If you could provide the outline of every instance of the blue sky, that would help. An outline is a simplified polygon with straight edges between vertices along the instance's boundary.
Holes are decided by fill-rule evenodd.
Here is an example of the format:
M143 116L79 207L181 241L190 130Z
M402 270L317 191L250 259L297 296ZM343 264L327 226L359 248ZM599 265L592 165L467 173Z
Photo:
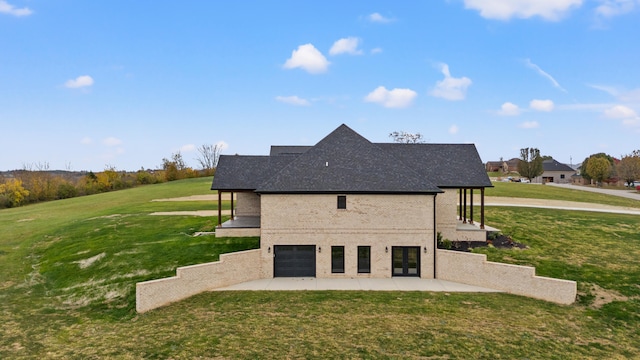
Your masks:
M576 163L593 153L606 152L618 158L640 147L640 0L474 0L384 1L160 1L0 0L0 170L18 169L30 164L48 163L51 169L102 170L108 165L124 171L158 167L162 159L179 150L189 165L196 167L196 146L215 143L224 144L226 154L267 154L271 144L313 145L343 122L373 142L387 142L391 131L419 132L431 143L475 143L483 161L518 157L520 147L536 147L560 161Z

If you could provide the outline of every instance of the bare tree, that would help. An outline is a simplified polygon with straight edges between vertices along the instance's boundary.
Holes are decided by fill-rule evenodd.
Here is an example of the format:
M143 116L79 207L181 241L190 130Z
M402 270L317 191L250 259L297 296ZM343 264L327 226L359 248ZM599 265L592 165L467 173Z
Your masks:
M199 155L197 159L196 159L200 164L203 170L207 170L210 171L216 168L218 161L222 148L221 144L214 144L208 145L204 144L197 148Z
M394 131L388 135L393 139L394 142L399 143L406 143L411 144L422 143L426 142L423 139L423 135L419 133L410 133L403 131Z
M540 175L544 172L543 169L542 158L539 149L535 148L520 148L521 153L520 160L518 163L518 172L521 176L525 177L531 181L534 178Z

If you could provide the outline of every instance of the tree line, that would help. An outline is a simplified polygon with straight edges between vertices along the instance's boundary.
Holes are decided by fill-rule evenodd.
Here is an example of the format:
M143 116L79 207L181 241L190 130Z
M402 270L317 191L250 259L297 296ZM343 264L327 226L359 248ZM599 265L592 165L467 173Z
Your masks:
M92 172L50 171L48 163L43 163L24 165L23 169L10 172L8 176L0 176L0 208L8 208L45 201L57 200L129 188L137 186L205 176L213 176L221 150L220 145L202 145L198 150L198 156L197 160L202 169L196 170L187 166L182 155L179 151L168 158L163 158L161 169L151 170L142 168L136 172L118 170L113 166L107 165L102 172Z

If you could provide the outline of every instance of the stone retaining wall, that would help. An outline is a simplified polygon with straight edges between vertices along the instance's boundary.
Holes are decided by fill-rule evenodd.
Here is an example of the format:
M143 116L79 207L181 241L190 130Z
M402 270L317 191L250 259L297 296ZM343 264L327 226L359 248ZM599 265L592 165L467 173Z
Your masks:
M195 265L177 268L175 277L153 280L136 284L136 311L141 313L181 300L202 292L243 282L254 280L261 278L260 257L260 250L256 249L220 255L220 260L216 262Z
M436 276L440 279L466 284L490 288L514 294L526 296L561 304L571 304L575 301L577 293L577 285L575 281L535 276L535 268L531 267L492 262L486 261L486 255L444 250L437 250L436 260L437 264Z

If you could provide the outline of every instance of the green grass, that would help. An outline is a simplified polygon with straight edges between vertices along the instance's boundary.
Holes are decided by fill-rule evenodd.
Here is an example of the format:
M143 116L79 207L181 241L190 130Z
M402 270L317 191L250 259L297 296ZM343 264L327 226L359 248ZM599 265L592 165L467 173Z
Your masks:
M175 267L215 260L222 253L258 247L258 238L226 239L190 236L196 231L212 230L217 219L182 216L160 217L146 215L151 212L175 209L188 210L216 204L149 202L153 199L209 193L210 179L194 179L0 211L0 359L117 358L127 359L260 358L364 358L607 359L640 357L640 266L640 223L638 216L521 208L487 208L487 221L530 247L526 250L483 249L490 260L536 266L539 275L578 280L580 301L568 307L528 298L504 294L341 291L297 292L209 292L138 316L134 310L135 282L175 275Z
M493 182L494 187L485 189L485 196L510 197L572 201L590 203L595 203L625 207L640 208L640 201L626 198L585 191L533 184L519 183Z

